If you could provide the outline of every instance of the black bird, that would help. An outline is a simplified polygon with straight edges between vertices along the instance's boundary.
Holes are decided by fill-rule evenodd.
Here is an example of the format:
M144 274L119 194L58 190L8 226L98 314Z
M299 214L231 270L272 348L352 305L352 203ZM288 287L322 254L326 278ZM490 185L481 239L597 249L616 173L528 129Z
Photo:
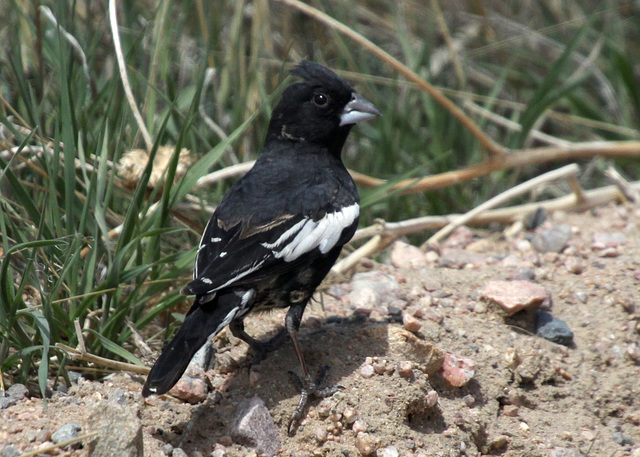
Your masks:
M285 322L285 328L293 343L302 371L302 396L289 425L299 418L309 395L325 396L334 393L335 389L319 389L307 369L297 335L303 313L315 290L333 266L344 244L350 240L357 228L359 213L359 198L356 187L341 159L341 151L351 128L355 123L381 115L376 107L354 91L350 85L330 70L316 63L303 61L290 72L304 80L287 87L272 114L264 145L254 167L230 189L216 209L205 230L198 249L193 278L181 291L186 295L195 295L195 300L180 328L156 361L143 388L143 396L165 393L172 388L183 374L192 357L207 341L228 325L233 335L247 342L259 356L274 348L280 337L263 343L244 332L243 320L250 312L289 307Z

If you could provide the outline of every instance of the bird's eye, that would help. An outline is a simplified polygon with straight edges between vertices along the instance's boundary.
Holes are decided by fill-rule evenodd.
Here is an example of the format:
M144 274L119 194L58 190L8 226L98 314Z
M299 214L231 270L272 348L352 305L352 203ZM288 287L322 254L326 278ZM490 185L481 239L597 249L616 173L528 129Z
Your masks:
M330 100L328 96L322 93L317 93L319 94L315 94L313 98L313 102L316 106L321 107L326 107L329 103Z

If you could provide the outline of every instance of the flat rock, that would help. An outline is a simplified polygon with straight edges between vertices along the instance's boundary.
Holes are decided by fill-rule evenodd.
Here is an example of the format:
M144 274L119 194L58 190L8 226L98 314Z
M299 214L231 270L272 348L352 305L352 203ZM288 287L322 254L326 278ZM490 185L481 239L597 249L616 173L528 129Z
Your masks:
M535 235L531 241L533 248L540 253L553 252L557 253L562 251L571 237L572 233L572 229L570 225L562 224L543 231Z
M391 249L390 260L393 266L397 268L405 268L412 269L425 267L427 264L427 260L422 250L415 246L399 241L393 243Z
M536 314L536 335L547 340L566 346L571 346L573 343L573 333L568 326L563 320L556 318L549 313L544 311L538 311Z
M272 417L265 405L263 400L258 397L253 397L242 402L238 408L236 416L231 424L230 433L235 442L255 450L259 454L264 454L271 456L277 454L281 446L281 442L278 434L278 430L275 425Z
M501 280L488 282L480 294L481 297L496 304L510 316L524 309L538 309L543 302L548 298L548 293L545 288L532 282L525 280L501 281Z
M89 429L99 435L90 442L90 456L95 457L108 457L112 456L131 457L143 457L143 431L138 409L133 407L107 402L101 402L91 414L88 420Z

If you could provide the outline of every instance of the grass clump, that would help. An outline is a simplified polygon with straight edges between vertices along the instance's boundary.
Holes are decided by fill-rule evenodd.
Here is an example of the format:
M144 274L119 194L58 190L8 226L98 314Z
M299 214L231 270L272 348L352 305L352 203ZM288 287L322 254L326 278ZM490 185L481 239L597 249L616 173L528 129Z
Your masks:
M0 97L0 371L14 380L36 379L43 393L50 375L65 375L66 356L54 344L78 345L77 321L88 352L140 364L139 354L132 342L133 328L158 345L172 330L173 312L185 302L177 291L189 277L198 238L211 209L229 187L227 180L201 190L196 181L210 170L254 159L263 139L271 108L286 79L286 62L312 59L340 71L384 112L378 121L356 128L344 153L349 168L394 182L455 169L481 161L486 155L473 136L444 108L393 72L386 64L333 30L282 3L268 1L209 3L200 1L117 2L120 38L133 93L152 144L147 146L125 97L116 62L106 5L96 2L50 2L35 10L32 5L13 1L0 13ZM519 130L480 116L475 121L498 143L512 148L545 143L539 133L564 141L637 139L640 104L635 67L640 16L632 4L610 7L598 2L539 2L529 5L475 2L476 10L444 9L442 18L451 32L442 31L436 12L420 2L358 1L314 2L315 6L362 34L457 101L519 125ZM494 174L488 179L452 186L427 194L404 196L385 187L362 190L364 206L362 223L468 210L493 195L546 169L546 165ZM137 147L145 151L136 180L126 181L117 168L124 154ZM629 160L618 164L628 176L638 177L638 163ZM183 148L191 166L182 174ZM157 154L164 154L163 165L153 164ZM596 160L593 168L600 169L606 164ZM446 41L457 48L452 54Z

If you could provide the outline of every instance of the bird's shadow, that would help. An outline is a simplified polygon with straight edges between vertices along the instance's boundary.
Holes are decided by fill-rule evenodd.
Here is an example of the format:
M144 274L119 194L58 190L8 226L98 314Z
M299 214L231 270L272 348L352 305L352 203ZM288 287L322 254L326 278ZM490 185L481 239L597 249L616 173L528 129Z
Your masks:
M250 367L253 357L252 352L247 348L245 355L237 362L241 365L229 373L222 392L217 391L210 395L207 401L195 407L189 420L175 423L161 439L185 450L212 449L222 436L229 435L229 428L237 411L238 406L244 399L256 396L262 399L270 411L275 411L274 420L282 435L286 435L287 425L300 396L299 386L291 380L290 371L300 375L300 368L291 340L287 337L280 347L266 356L257 366ZM323 320L315 318L312 326L302 325L298 335L307 365L312 374L316 374L324 367L328 367L328 371L323 386L338 385L361 367L367 357L383 357L388 351L387 327L391 323L384 321L374 321L358 314L345 317L331 317ZM303 418L321 399L312 397L304 411ZM264 335L255 335L262 340L266 340L278 332L272 331ZM291 407L277 408L286 401ZM257 371L257 376L250 374L251 370ZM236 340L234 344L245 344ZM348 394L349 387L343 390ZM214 373L219 367L214 367Z

